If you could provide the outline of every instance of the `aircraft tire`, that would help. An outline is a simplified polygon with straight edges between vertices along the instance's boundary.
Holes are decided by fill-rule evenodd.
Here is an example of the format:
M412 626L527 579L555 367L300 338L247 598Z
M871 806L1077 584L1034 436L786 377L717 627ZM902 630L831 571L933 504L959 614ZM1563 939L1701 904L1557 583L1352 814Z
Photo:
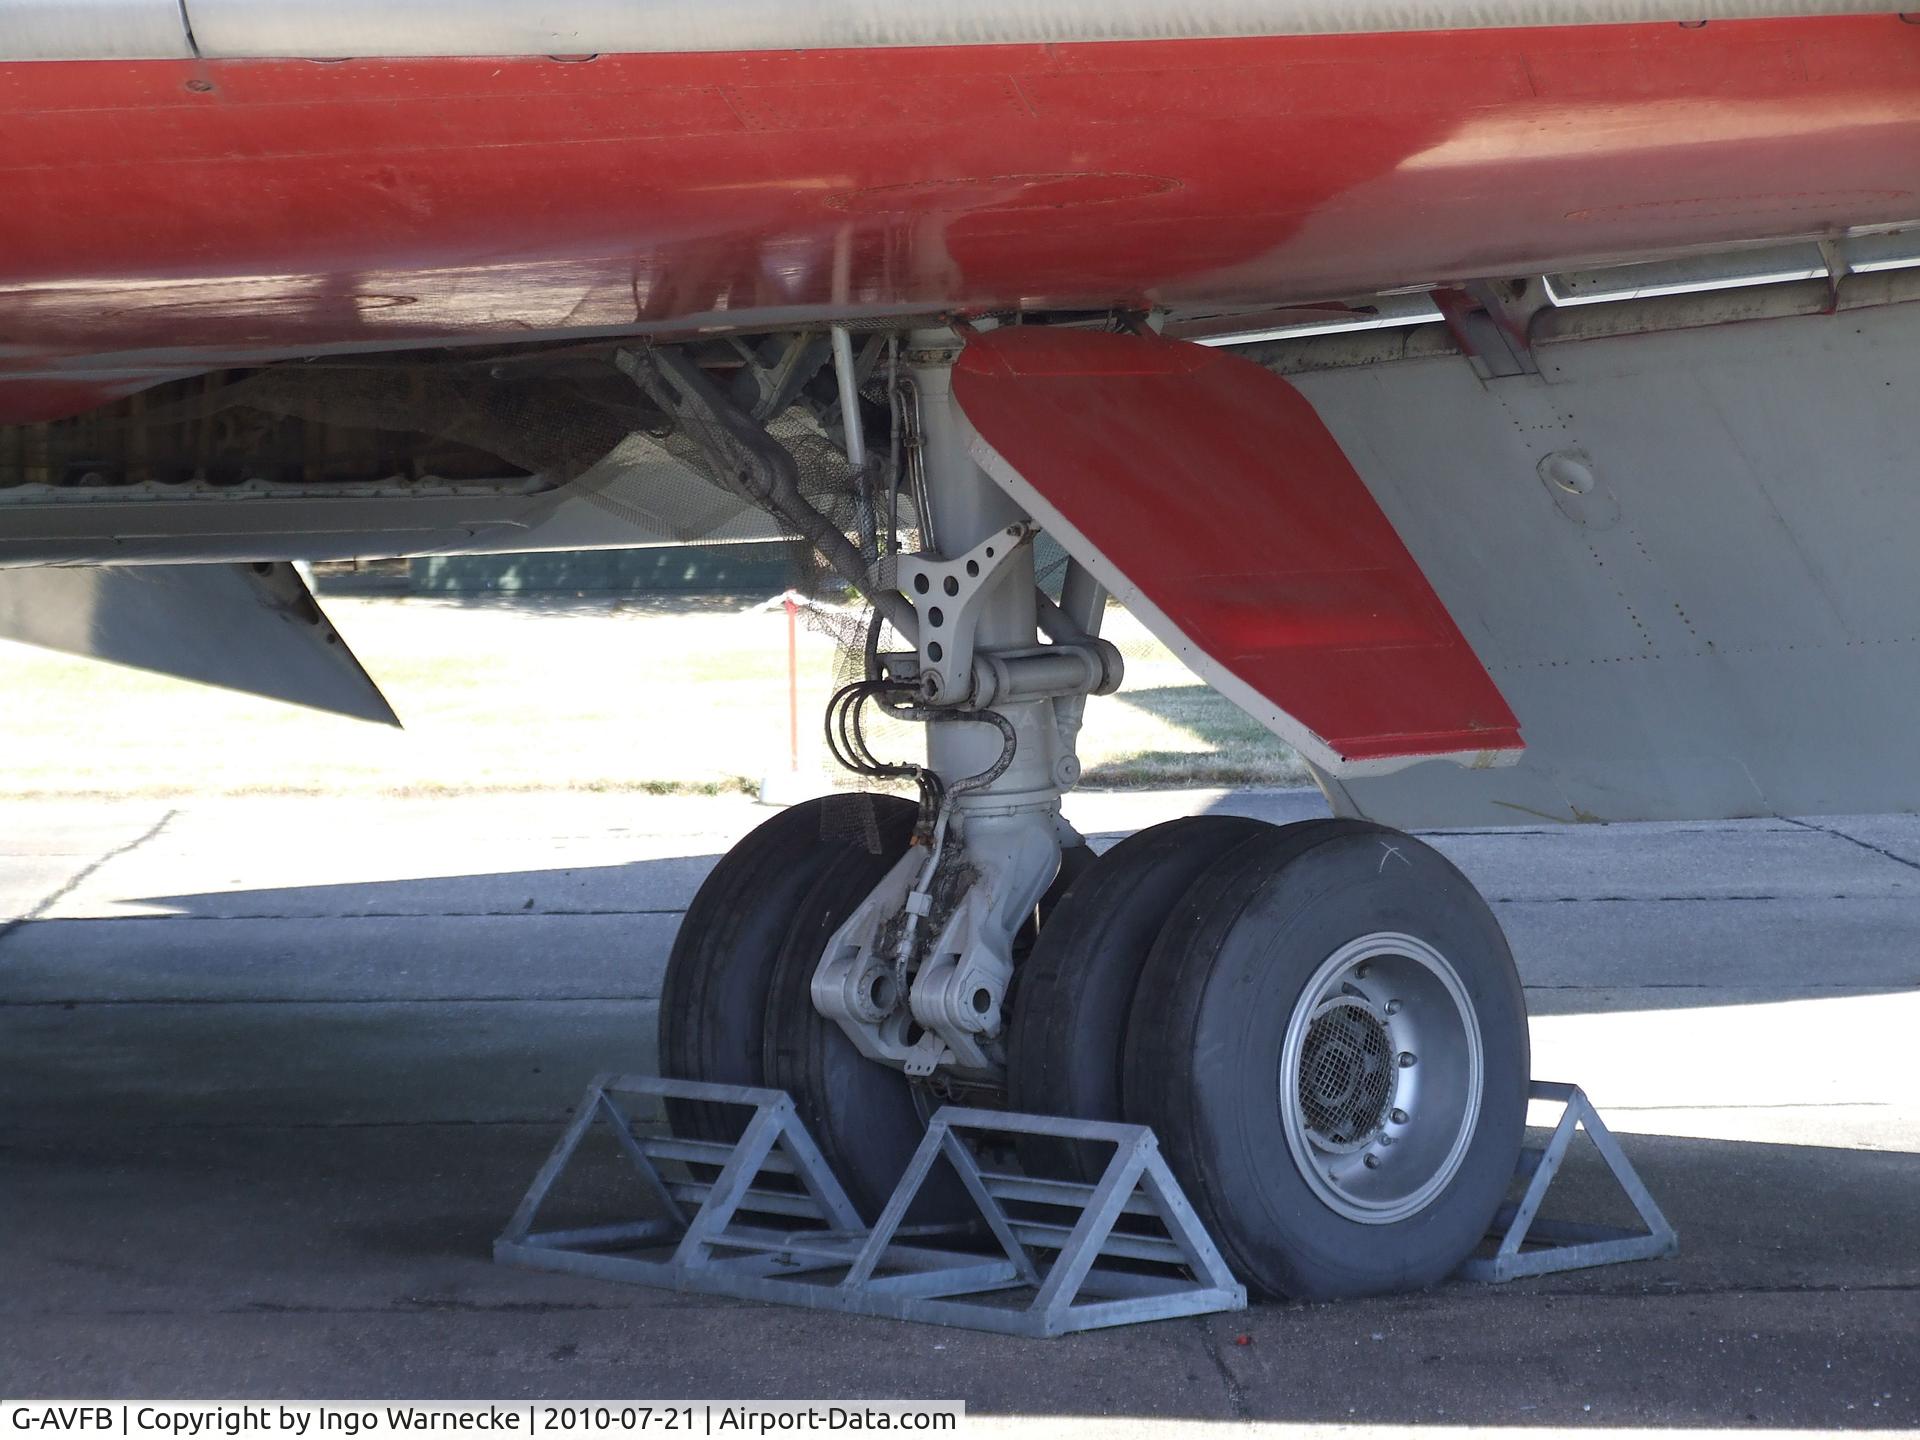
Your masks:
M663 983L659 1027L660 1068L665 1075L714 1083L756 1086L767 1084L763 1050L766 1005L776 960L803 901L824 873L849 854L868 855L863 827L846 823L825 807L848 805L848 797L828 796L802 802L775 814L736 844L711 871L688 908L672 948ZM747 1113L734 1107L670 1100L666 1109L674 1132L693 1139L730 1140L738 1137ZM917 811L911 802L892 796L870 796L875 824L888 859L899 854Z
M1122 1119L1122 1062L1128 1014L1149 949L1181 897L1199 873L1229 849L1274 828L1243 816L1182 817L1135 833L1096 859L1067 887L1016 972L1008 1038L1008 1105L1013 1111L1113 1121ZM1112 1146L1023 1135L1018 1147L1028 1173L1093 1183L1111 1159Z
M1320 1300L1421 1288L1447 1277L1482 1239L1514 1175L1523 1136L1530 1062L1524 996L1499 923L1466 878L1432 848L1402 833L1357 821L1303 835L1290 829L1240 845L1214 864L1188 892L1147 958L1129 1025L1124 1100L1127 1119L1151 1125L1175 1173L1236 1274L1265 1295Z
M791 1094L800 1118L858 1210L869 1223L876 1218L923 1137L927 1120L939 1102L917 1090L903 1071L864 1057L838 1024L815 1010L810 987L827 943L906 850L912 827L914 806L894 823L883 823L887 841L881 856L855 849L836 854L795 909L774 967L764 1012L764 1050L768 1083ZM942 1166L930 1180L910 1216L915 1224L971 1214L957 1181Z

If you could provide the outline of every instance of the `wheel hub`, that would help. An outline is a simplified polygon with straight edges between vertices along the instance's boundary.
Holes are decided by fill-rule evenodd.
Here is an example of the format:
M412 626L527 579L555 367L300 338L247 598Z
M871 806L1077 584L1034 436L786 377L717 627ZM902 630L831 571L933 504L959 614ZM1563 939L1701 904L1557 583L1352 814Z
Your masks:
M1479 1025L1470 996L1450 960L1416 936L1381 933L1362 937L1343 946L1314 971L1290 1020L1281 1055L1278 1101L1289 1152L1320 1201L1345 1218L1369 1225L1405 1220L1435 1201L1458 1171L1470 1145L1481 1105L1484 1059Z
M1365 1000L1342 996L1323 1004L1312 1017L1302 1049L1298 1095L1307 1134L1314 1144L1332 1153L1350 1153L1366 1146L1383 1131L1392 1107L1397 1070L1386 1021Z

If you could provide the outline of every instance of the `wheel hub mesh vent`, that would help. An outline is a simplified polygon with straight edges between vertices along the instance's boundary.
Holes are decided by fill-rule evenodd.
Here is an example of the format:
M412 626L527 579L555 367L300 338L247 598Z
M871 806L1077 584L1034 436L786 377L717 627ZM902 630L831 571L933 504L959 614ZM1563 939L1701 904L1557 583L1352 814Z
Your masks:
M1298 1097L1308 1133L1319 1146L1346 1153L1367 1144L1381 1130L1393 1100L1396 1068L1391 1043L1385 1025L1366 1005L1345 999L1332 1004L1312 1020L1302 1048Z

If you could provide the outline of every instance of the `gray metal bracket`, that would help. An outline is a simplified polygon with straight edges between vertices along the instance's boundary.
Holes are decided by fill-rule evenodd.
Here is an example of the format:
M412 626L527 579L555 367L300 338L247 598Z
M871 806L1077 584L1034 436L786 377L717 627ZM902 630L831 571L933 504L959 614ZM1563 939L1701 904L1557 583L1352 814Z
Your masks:
M1563 1104L1563 1113L1546 1146L1523 1151L1521 1175L1531 1175L1520 1201L1501 1206L1491 1235L1499 1241L1493 1254L1469 1259L1456 1272L1461 1279L1493 1282L1638 1260L1670 1257L1679 1251L1678 1235L1579 1086L1535 1080L1530 1084L1530 1099ZM1586 1133L1641 1220L1644 1230L1539 1218L1539 1209L1579 1130ZM1539 1248L1523 1249L1530 1241Z
M1021 547L1030 544L1038 528L1025 522L991 535L952 561L931 553L904 554L898 558L898 588L911 601L920 622L918 637L920 683L923 697L930 703L955 704L965 701L972 692L976 625L983 602L1002 578L1004 568Z
M783 1092L640 1076L598 1077L493 1249L499 1263L682 1290L943 1324L1035 1337L1147 1320L1244 1308L1248 1300L1171 1174L1146 1127L946 1107L940 1110L873 1228L864 1226ZM607 1125L662 1214L571 1229L535 1230L542 1207L595 1124ZM1115 1152L1098 1184L1085 1185L990 1169L971 1142L987 1134L1024 1134L1112 1144ZM739 1140L732 1144L636 1133L629 1098L683 1099L752 1110ZM935 1238L920 1229L904 1239L902 1222L940 1161L949 1165L973 1200L981 1221Z

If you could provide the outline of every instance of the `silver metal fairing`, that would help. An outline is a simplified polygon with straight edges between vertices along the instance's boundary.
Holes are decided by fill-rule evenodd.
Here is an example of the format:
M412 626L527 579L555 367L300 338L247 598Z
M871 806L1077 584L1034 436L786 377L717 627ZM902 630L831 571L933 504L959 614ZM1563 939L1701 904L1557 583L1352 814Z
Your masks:
M195 53L187 32L180 0L0 0L0 61L82 59L90 60L189 59Z

